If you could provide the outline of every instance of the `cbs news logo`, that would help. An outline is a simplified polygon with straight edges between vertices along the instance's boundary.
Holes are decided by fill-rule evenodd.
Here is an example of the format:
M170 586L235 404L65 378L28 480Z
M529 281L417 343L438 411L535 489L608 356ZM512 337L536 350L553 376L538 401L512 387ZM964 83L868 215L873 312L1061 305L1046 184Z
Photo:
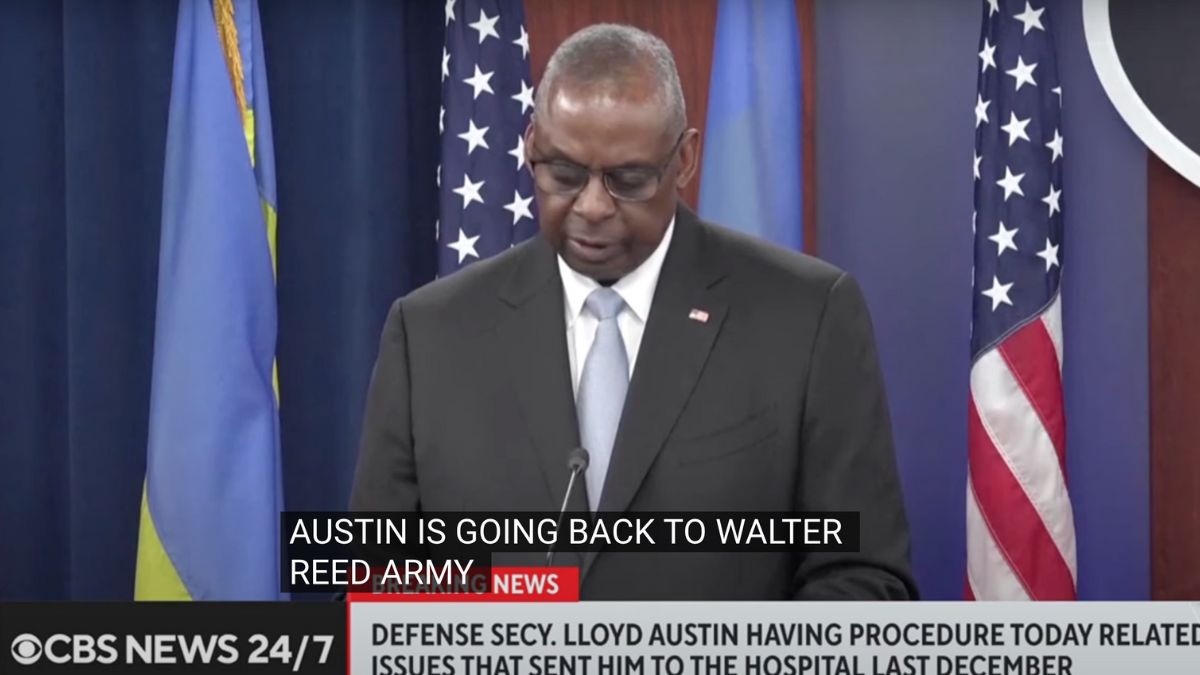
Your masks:
M15 637L10 648L11 655L14 661L21 665L32 665L44 658L51 663L60 664L72 663L79 664L97 663L102 664L113 664L118 660L117 637L111 634L104 634L99 636L56 634L49 636L43 641L33 634L25 633Z

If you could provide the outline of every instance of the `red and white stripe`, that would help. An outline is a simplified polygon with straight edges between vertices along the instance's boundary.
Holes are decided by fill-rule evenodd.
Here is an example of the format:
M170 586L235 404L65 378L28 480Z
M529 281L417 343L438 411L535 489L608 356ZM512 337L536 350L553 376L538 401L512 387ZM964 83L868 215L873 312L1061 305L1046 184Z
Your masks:
M1072 600L1076 598L1076 550L1073 517L1066 479L1065 428L1061 376L1062 350L1061 305L1058 296L1039 318L1027 323L977 359L970 372L969 437L969 475L967 493L967 598L982 600Z

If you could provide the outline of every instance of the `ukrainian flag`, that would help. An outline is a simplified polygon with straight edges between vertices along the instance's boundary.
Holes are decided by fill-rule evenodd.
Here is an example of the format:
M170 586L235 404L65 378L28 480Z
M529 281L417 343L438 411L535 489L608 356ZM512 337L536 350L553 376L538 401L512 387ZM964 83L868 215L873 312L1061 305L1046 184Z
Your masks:
M282 507L278 411L274 367L277 326L274 269L275 203L274 160L259 15L256 0L180 0L167 138L146 481L142 504L135 593L136 599L279 599L279 513Z
M699 206L701 216L799 251L803 244L803 227L815 227L815 223L803 223L802 139L803 101L799 28L794 0L720 0L714 41Z

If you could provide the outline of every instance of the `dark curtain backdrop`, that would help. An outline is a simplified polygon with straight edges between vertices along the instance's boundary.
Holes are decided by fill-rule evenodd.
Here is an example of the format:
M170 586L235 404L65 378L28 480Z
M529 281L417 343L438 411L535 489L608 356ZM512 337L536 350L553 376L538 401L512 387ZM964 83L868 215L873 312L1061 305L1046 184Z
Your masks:
M157 272L163 161L177 6L161 0L0 0L0 599L131 599L139 504L143 476ZM433 277L437 122L442 24L441 2L260 0L275 136L279 201L279 361L286 500L291 509L338 509L346 504L365 388L389 301Z

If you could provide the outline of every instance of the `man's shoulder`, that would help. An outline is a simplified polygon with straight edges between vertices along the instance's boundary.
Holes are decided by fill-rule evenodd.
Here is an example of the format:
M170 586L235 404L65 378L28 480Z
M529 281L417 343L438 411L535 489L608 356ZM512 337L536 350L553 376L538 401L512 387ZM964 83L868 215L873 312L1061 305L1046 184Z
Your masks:
M806 289L819 293L827 291L846 274L843 270L830 263L810 255L782 247L753 236L711 222L699 221L706 239L713 248L717 256L740 283L755 288L782 289Z
M402 311L407 320L431 321L437 323L469 324L488 323L496 310L502 306L500 299L501 290L509 284L520 271L533 267L534 258L547 255L545 243L537 236L494 256L475 262L451 274L429 282L395 301L392 312Z

